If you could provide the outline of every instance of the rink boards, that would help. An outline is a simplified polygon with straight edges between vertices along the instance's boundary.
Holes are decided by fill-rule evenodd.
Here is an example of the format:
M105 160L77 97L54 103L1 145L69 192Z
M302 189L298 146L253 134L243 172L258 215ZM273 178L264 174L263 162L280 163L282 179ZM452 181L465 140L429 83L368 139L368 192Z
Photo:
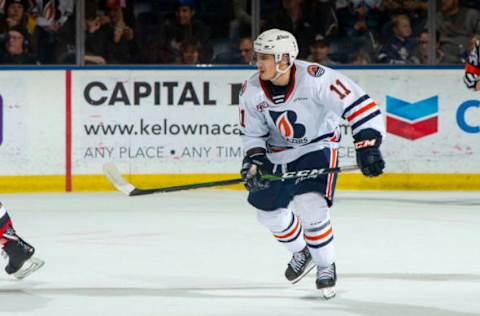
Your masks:
M238 177L238 171L243 154L238 135L238 95L242 88L242 81L255 72L251 69L221 67L217 68L157 68L76 69L24 70L0 70L0 192L47 191L104 191L113 189L101 174L102 163L113 160L129 179L138 186L173 185ZM382 149L387 162L386 175L375 179L367 179L356 173L341 175L337 188L360 189L440 189L480 190L480 100L478 94L466 90L462 81L462 69L346 69L341 71L356 81L381 106L388 133ZM343 138L339 150L340 164L347 165L356 163L350 129L342 127Z

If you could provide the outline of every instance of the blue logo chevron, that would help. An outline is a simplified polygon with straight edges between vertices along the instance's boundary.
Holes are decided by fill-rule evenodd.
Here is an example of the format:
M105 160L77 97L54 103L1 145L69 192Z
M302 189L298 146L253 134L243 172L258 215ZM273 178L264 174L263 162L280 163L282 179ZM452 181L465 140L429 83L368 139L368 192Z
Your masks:
M412 122L438 113L438 96L431 97L423 100L412 103L399 99L387 95L386 100L386 108L388 113Z

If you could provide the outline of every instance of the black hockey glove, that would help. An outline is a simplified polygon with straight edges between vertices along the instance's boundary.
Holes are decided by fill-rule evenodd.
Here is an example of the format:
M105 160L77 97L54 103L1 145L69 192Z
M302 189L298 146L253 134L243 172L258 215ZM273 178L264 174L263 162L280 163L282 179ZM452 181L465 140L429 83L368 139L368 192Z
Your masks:
M261 175L267 174L269 165L271 165L266 156L265 150L261 148L255 148L254 150L250 150L244 158L242 163L242 167L240 172L241 176L244 181L244 185L249 192L255 192L266 189L270 187L269 181L263 180Z
M378 131L371 129L366 129L361 131L354 136L354 143L356 150L356 157L357 163L360 168L363 175L369 177L373 177L378 176L383 173L383 169L385 168L385 163L380 152L379 148L381 144L382 140L382 136Z

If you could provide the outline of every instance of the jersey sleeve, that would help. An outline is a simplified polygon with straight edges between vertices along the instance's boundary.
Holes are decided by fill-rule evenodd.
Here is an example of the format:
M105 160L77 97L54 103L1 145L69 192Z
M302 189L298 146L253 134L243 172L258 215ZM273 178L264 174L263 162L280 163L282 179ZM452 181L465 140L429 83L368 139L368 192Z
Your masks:
M260 147L266 149L266 140L269 135L269 131L268 126L262 113L258 111L255 107L249 104L248 96L244 95L240 97L240 103L239 107L240 115L240 135L243 146L244 151L246 152L251 149Z
M369 128L376 130L384 137L385 135L385 129L381 111L374 100L361 88L353 81L344 75L331 69L330 72L319 85L319 94L321 98L320 102L345 120L351 127L353 136L362 130Z
M468 58L468 62L466 63L465 68L464 82L467 88L474 90L478 81L480 81L480 41L477 41L474 46Z

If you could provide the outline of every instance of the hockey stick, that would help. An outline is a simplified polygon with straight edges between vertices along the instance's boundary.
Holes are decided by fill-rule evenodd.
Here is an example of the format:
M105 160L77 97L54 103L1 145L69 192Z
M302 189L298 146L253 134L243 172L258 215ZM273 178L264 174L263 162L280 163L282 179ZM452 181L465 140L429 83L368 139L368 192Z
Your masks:
M110 162L103 165L103 171L108 179L116 189L128 196L135 196L156 193L162 193L187 190L211 187L220 186L224 186L243 183L243 179L239 178L235 179L215 181L184 185L146 189L137 188L131 184L124 180L116 166ZM272 175L267 175L262 178L269 181L275 181L287 179L294 179L304 177L314 178L320 175L331 173L338 173L348 171L353 171L359 168L355 165L350 166L338 167L333 168L313 169L304 170L284 173L280 176Z

